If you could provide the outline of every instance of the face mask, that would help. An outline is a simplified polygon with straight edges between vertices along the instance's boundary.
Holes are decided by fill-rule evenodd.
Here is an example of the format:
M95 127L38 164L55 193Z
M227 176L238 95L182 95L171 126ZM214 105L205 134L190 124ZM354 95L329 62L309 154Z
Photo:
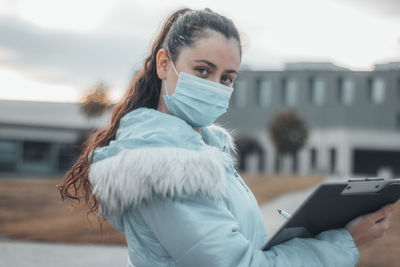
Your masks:
M178 77L178 81L175 90L171 96L168 93L166 81L164 79L166 93L163 97L165 103L169 111L174 115L184 120L190 125L194 127L203 127L212 124L219 117L226 112L229 105L229 100L233 90L233 88L186 73L178 73L171 59L172 66Z

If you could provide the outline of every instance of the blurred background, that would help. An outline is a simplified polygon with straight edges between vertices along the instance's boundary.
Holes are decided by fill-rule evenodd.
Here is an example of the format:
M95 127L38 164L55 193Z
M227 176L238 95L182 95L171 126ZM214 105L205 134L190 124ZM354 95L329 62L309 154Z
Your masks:
M232 19L241 33L244 52L240 71L228 112L216 121L232 131L238 147L237 168L254 193L263 211L268 233L274 233L268 223L275 214L270 214L263 208L282 196L288 199L301 190L310 190L323 181L365 177L400 178L400 0L348 0L214 1L100 1L0 0L0 240L4 245L13 240L28 240L45 242L125 245L124 235L105 223L104 233L100 235L96 218L92 216L92 221L87 220L84 207L73 211L60 200L56 184L61 184L63 176L79 155L82 142L96 129L108 124L112 108L126 90L135 73L139 70L162 23L174 10L184 7L196 9L208 7ZM360 266L393 266L400 257L395 251L400 244L400 215L396 211L389 235L364 247L361 251ZM287 210L295 209L298 201L293 200Z

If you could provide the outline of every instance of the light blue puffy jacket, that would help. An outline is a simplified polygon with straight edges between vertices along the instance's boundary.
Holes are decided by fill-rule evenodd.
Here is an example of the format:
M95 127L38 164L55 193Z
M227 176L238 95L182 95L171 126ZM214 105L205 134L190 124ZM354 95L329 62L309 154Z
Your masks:
M313 238L297 238L273 247L267 251L260 250L268 239L262 217L257 203L252 193L235 170L230 151L235 149L232 137L223 127L214 124L203 128L198 132L185 122L177 117L147 108L140 108L126 114L122 119L115 140L107 146L95 149L89 173L90 180L93 186L93 193L100 202L100 214L109 220L114 228L125 233L129 252L127 266L148 267L165 266L188 266L192 267L209 266L223 267L242 266L304 266L308 267L334 266L340 267L353 266L358 262L359 253L349 232L343 228L326 231Z

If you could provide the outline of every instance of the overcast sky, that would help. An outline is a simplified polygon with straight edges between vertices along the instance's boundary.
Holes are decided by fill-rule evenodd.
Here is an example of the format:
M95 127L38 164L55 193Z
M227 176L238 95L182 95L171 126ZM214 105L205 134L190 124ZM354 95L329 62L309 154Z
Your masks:
M171 12L181 7L200 8L208 7L232 19L242 35L244 46L243 64L252 69L282 69L285 62L308 61L327 61L355 70L371 70L374 64L400 60L400 0L307 0L215 1L177 1L173 0L163 1L148 0L144 1L110 0L0 0L0 98L7 99L41 100L52 101L77 101L82 91L101 80L113 89L113 97L116 101L126 88L134 73L140 67L161 24Z

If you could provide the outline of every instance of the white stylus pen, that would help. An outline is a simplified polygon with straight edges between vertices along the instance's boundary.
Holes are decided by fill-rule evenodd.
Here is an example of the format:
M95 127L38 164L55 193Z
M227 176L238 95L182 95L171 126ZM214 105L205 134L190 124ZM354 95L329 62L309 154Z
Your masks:
M289 213L283 210L278 208L277 210L279 214L281 214L284 218L289 219L291 216Z

